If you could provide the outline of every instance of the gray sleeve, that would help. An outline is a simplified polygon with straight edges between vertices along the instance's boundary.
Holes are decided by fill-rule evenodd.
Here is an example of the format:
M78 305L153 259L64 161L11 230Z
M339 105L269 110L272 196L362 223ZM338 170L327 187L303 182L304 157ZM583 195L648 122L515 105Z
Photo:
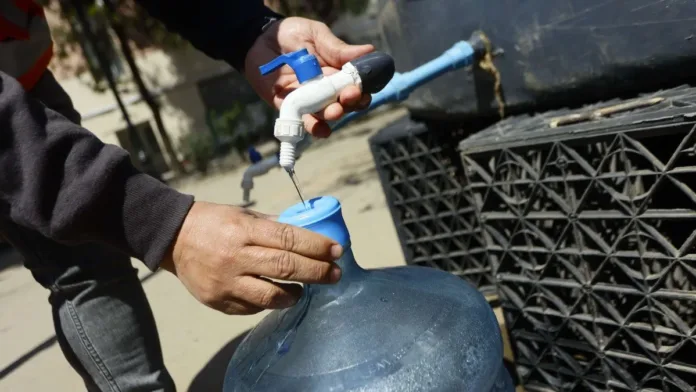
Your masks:
M156 269L173 242L193 202L193 196L183 194L136 170L131 163L128 153L119 147L102 143L96 136L29 96L16 80L0 71L0 219L6 219L62 243L100 242L114 247L145 262L150 269Z

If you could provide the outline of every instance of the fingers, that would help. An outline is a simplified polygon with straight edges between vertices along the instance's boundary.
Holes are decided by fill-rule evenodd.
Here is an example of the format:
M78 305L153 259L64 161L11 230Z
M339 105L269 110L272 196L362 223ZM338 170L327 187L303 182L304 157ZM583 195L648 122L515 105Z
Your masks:
M371 104L372 96L368 94L362 96L357 105L355 109L355 110L360 111L367 109L370 105Z
M261 247L283 250L314 259L326 261L333 261L340 257L342 253L342 247L337 243L327 237L321 235L305 229L290 225L274 222L270 220L260 219L253 219L247 227L248 239L248 244Z
M244 249L240 254L240 259L246 260L245 272L250 275L261 276L288 281L306 283L333 284L340 280L341 272L340 268L332 262L315 260L289 251L251 246Z
M341 118L344 114L355 111L363 110L367 108L371 101L371 95L367 94L363 95L359 88L356 86L348 86L341 91L337 102L329 105L316 115L320 120L331 121L335 121Z
M345 63L371 52L375 49L372 45L350 45L336 37L333 33L324 23L316 25L314 32L314 38L317 54L326 61L327 65L337 68L341 68Z
M331 133L331 129L329 125L325 121L321 120L315 115L304 115L303 118L306 130L315 137L320 138L327 138Z
M343 116L344 112L344 107L340 103L336 102L329 105L322 110L318 115L319 118L328 121L333 121L337 120Z
M360 89L356 86L350 86L343 89L340 93L339 97L338 102L345 107L350 111L355 108L359 106L364 97ZM370 94L366 94L365 97L371 98Z
M267 279L249 276L245 276L239 278L235 283L235 292L244 293L241 295L242 301L234 301L243 305L248 303L252 308L271 309L280 309L290 307L296 304L302 293L303 287L297 284L274 282Z
M337 102L329 105L320 112L314 115L306 115L303 119L305 123L305 129L315 137L322 138L328 137L331 132L331 127L325 122L339 120L343 115L349 112L363 110L368 108L371 102L371 97L369 94L363 95L357 86L349 86L342 91Z

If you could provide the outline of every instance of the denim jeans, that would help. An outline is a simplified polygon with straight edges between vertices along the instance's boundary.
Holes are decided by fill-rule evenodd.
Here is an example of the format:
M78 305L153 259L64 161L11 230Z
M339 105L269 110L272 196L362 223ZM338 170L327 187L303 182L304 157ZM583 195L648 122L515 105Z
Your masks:
M76 246L68 246L57 243L37 233L0 218L0 232L23 256L25 263L37 282L50 291L49 300L52 307L54 325L58 342L66 359L83 379L88 391L124 392L129 391L175 391L174 383L164 365L159 337L151 309L142 286L128 256L118 251L99 244L87 244ZM30 93L50 107L79 124L80 116L73 108L71 100L49 72Z

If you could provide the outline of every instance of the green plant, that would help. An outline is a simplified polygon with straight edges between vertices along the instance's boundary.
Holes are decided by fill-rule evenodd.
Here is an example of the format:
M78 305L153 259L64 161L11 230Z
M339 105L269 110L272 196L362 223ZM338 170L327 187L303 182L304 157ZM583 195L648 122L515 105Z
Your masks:
M207 174L208 166L214 155L214 146L211 134L208 132L202 131L200 132L192 132L181 137L180 142L180 148L186 160L192 162L197 170L202 173Z

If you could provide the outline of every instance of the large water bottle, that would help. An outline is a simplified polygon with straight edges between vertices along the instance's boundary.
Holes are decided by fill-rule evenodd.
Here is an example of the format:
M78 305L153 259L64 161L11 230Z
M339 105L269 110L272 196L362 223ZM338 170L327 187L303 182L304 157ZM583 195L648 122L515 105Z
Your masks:
M294 307L271 312L247 335L232 357L225 376L224 392L271 391L293 391L428 392L509 392L514 390L510 377L503 364L503 350L501 333L494 313L482 295L463 280L445 272L423 267L401 267L382 270L364 270L356 263L350 245L349 233L342 216L340 203L334 197L320 197L291 207L281 214L279 221L309 229L334 239L344 246L345 251L338 263L343 272L341 280L335 285L306 285L302 297Z

